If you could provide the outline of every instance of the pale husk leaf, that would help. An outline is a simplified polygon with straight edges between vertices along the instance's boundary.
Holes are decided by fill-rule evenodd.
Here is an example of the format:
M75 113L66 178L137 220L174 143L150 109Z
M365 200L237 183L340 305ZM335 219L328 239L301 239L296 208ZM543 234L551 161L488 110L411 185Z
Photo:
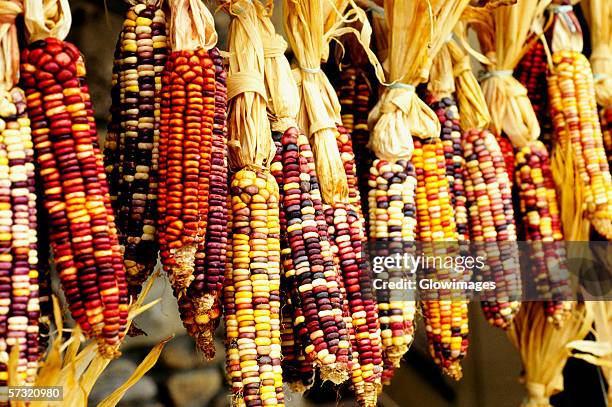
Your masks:
M612 106L612 2L608 0L583 0L581 5L590 28L592 53L591 52L590 60L595 81L595 88L597 101L600 106L607 107Z
M298 121L302 129L309 137L314 152L317 172L324 201L330 203L347 201L348 195L348 187L343 165L336 141L336 125L341 123L340 105L335 92L327 77L320 69L321 59L328 54L324 28L324 0L285 0L283 4L285 31L299 66L293 71L300 93L300 109L298 113Z
M491 13L483 12L478 20L472 23L477 33L482 50L489 60L487 67L488 75L484 76L481 84L491 117L491 130L498 135L505 133L515 147L520 148L539 137L540 129L538 121L524 86L512 76L512 72L527 49L526 43L534 21L540 18L550 0L523 0L512 6L504 6L497 8Z
M554 20L552 28L551 50L554 52L562 50L572 50L578 52L582 52L583 48L583 33L579 22L573 11L573 7L564 0L554 0L549 7L554 16Z
M473 129L484 130L490 125L491 117L481 88L474 74L471 66L469 54L455 41L450 41L448 46L453 65L453 74L455 78L456 96L458 106L460 113L460 122L461 128L466 130Z
M593 321L593 314L585 304L576 304L572 312L565 321L562 329L558 329L552 324L548 323L544 310L544 302L524 302L514 319L512 326L507 331L509 338L520 354L524 369L523 379L528 395L521 405L533 407L550 407L550 397L563 389L563 368L570 354L567 345L573 341L583 339L588 333Z
M595 337L597 342L612 344L612 301L591 301L589 304L593 312L594 318L594 323ZM608 402L612 402L612 367L608 366L602 366L602 371L608 383ZM608 355L606 359L608 362L612 362L612 356Z
M369 146L378 158L393 162L400 159L408 159L412 156L413 146L412 137L427 139L439 136L440 124L436 115L416 94L415 87L428 79L433 59L447 39L470 0L435 1L419 0L414 1L400 0L385 0L384 7L388 29L388 50L387 67L391 86L384 91L382 96L369 115L368 122L371 132Z
M6 90L10 90L18 80L20 55L19 54L19 47L17 35L17 29L15 25L15 18L23 12L23 5L21 0L12 0L8 1L0 1L0 85Z
M260 29L264 50L264 76L268 99L267 109L272 130L284 133L287 129L293 127L297 128L297 118L300 107L298 87L296 83L289 63L284 53L287 47L287 43L281 35L277 33L267 13L259 12Z
M32 42L51 37L62 40L66 38L71 26L72 18L68 0L24 0L24 19L27 35L27 41Z
M275 149L266 110L267 95L264 83L264 51L262 39L258 29L257 6L253 2L246 0L240 0L230 3L226 3L226 9L232 18L229 30L229 65L227 91L229 103L228 126L228 143L230 151L229 160L232 167L238 170L246 167L263 168L269 168L275 153Z
M170 0L169 5L171 10L169 24L169 41L173 51L184 50L194 50L202 48L208 50L214 47L217 42L217 35L214 23L214 19L211 13L201 0Z
M427 85L427 89L431 95L438 99L452 95L455 91L455 84L453 74L453 63L451 57L449 46L449 41L442 46L442 47L436 56L434 57L430 71L429 81Z
M34 386L59 386L63 387L64 400L60 402L31 402L30 406L56 406L79 407L87 405L87 399L95 383L111 361L98 352L98 344L94 341L86 341L77 325L72 331L70 337L66 342L63 338L64 329L59 302L53 295L53 305L54 321L57 331L52 340L50 349L45 356ZM115 405L123 394L132 386L151 368L158 357L162 347L168 340L167 338L151 350L128 381L121 386L109 397L107 406ZM159 273L150 278L137 300L132 304L128 317L127 330L135 317L160 301L160 299L153 300L145 305L143 303Z

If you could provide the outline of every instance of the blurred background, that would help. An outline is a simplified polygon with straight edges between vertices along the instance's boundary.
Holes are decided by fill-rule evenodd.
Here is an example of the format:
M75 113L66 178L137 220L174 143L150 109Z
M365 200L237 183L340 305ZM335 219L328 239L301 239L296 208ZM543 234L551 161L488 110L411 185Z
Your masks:
M128 339L122 349L123 357L111 363L91 393L89 405L95 405L127 379L152 346L170 336L175 336L166 346L157 364L141 381L128 391L119 405L125 407L177 407L226 406L230 403L229 392L224 379L224 350L221 337L217 342L217 358L207 364L195 350L195 345L185 332L178 315L177 306L166 277L162 275L156 281L147 301L162 297L160 303L136 319L137 326L148 334ZM379 403L385 407L408 406L447 407L518 407L525 393L519 381L521 365L519 356L502 331L489 327L483 318L478 304L471 304L470 319L470 347L468 357L463 363L464 377L458 384L443 376L428 355L421 320L417 325L419 332L402 368L398 370L391 386L385 388ZM110 81L115 43L123 20L123 15L128 6L122 0L70 0L74 24L68 39L78 45L85 56L88 79L98 120L100 137L104 138L108 110L110 103ZM566 390L552 400L555 406L603 406L603 383L598 370L582 362L570 360L566 369ZM287 392L286 397L287 407L318 406L353 406L349 391L318 382L314 389L304 395ZM216 17L221 49L226 49L226 35L229 19L223 12L216 12ZM274 17L278 30L282 31L279 8Z

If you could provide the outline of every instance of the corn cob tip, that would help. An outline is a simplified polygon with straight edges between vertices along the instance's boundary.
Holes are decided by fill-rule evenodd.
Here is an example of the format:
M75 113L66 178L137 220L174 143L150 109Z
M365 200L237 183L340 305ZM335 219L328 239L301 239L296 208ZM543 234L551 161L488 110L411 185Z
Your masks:
M574 308L575 302L573 301L560 301L555 305L558 307L555 311L550 313L547 317L547 321L555 326L555 328L560 329L562 328L565 321L571 314Z
M462 378L462 368L460 363L461 362L457 360L450 364L450 366L446 367L443 368L443 372L448 376L453 379L453 380L458 381Z
M197 347L208 361L212 360L215 356L214 335L215 325L220 313L218 304L214 295L206 294L194 299L193 303L195 315L195 321L198 326L199 330L196 340Z
M214 338L212 330L201 330L198 335L196 339L196 344L198 348L202 353L202 354L207 361L210 361L214 359L216 352L214 344Z
M111 345L102 337L97 338L98 348L98 353L106 359L112 360L120 357L121 353L115 345Z
M349 366L345 363L341 363L337 362L324 365L320 366L321 378L324 380L328 380L337 385L343 383L349 379Z
M405 345L394 345L386 347L385 352L388 360L394 368L399 368L401 363L402 357L405 355L409 348L407 344Z
M193 275L195 264L195 257L197 248L195 244L189 244L177 249L173 254L176 264L170 275L170 281L173 287L179 294L184 293L194 279L194 275Z
M299 381L295 382L291 382L287 384L288 388L293 392L300 394L302 394L306 391L310 389L311 386L307 386L303 383Z

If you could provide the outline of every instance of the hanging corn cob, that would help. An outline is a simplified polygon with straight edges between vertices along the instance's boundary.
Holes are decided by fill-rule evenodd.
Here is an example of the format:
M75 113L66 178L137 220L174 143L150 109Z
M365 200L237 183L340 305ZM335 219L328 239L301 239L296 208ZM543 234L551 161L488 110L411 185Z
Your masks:
M221 315L219 297L222 289L227 239L227 215L226 210L227 184L227 171L225 121L225 76L218 51L213 48L217 38L211 14L200 2L188 0L178 0L171 3L170 38L172 50L162 74L159 153L158 234L162 264L168 273L179 304L182 320L189 334L195 338L199 348L208 359L214 356L213 334ZM186 30L177 28L187 25L192 28Z
M325 214L334 251L338 257L338 263L347 297L348 311L354 336L351 342L353 353L352 382L359 405L371 405L376 403L377 393L380 388L382 365L380 330L375 299L372 291L371 280L363 248L365 238L363 217L361 211L351 138L341 125L340 105L336 95L327 78L320 69L320 63L328 58L328 42L335 36L348 32L359 34L355 29L348 27L340 28L339 22L347 3L335 4L335 9L318 0L305 0L284 3L286 33L296 56L299 68L294 71L300 86L302 108L298 120L302 128L307 129L313 146L317 174L321 183ZM366 29L369 25L362 10L352 8L343 16L361 22ZM366 36L360 35L368 57L373 57L368 47Z
M113 74L111 117L105 142L104 161L109 182L111 197L117 218L119 239L122 246L127 279L131 294L137 294L141 284L151 273L157 261L157 248L155 240L158 152L159 141L161 73L167 58L166 28L165 15L158 4L144 0L129 8L116 46Z
M522 148L517 154L516 180L519 191L520 206L524 219L525 232L527 240L532 241L532 276L536 286L537 294L543 298L551 298L546 303L545 311L548 319L560 326L572 308L572 303L567 301L571 295L571 291L568 272L565 262L565 250L562 244L563 238L555 187L546 148L541 142L536 141Z
M268 111L277 148L277 155L272 165L272 171L279 185L281 200L281 227L282 241L285 284L290 288L292 308L301 314L295 321L302 321L309 331L307 336L298 336L304 347L303 351L310 361L320 367L322 380L330 380L338 384L348 380L350 342L342 314L342 301L337 283L337 273L334 267L332 254L321 206L320 190L314 167L308 160L312 153L306 136L299 134L296 121L299 108L298 91L288 62L284 56L285 42L276 32L269 18L260 13L261 22L260 29L265 48L265 79L269 98Z
M378 159L390 164L411 158L414 146L421 139L437 138L440 134L440 123L436 115L416 94L415 86L428 79L433 56L437 54L446 38L468 4L468 1L436 2L430 3L418 1L414 2L384 1L388 27L388 68L391 85L387 88L369 116L369 124L372 131L369 144ZM415 190L416 184L412 181L410 194L419 209L418 194ZM418 17L422 13L429 13L432 18L423 20ZM414 224L410 236L405 241L414 239ZM387 348L387 356L393 364L389 351L393 348ZM388 226L393 228L393 220L388 220ZM405 41L406 35L413 39L409 42ZM406 314L403 319L410 318L414 315ZM452 239L457 240L456 229ZM378 194L373 192L370 196L373 198ZM377 224L376 229L385 229ZM442 237L435 234L434 240ZM433 308L425 306L429 311ZM450 217L454 216L451 209ZM371 200L370 205L376 204ZM405 215L406 220L411 218Z
M241 0L223 5L232 18L229 31L229 49L228 98L230 102L228 125L228 136L230 140L230 164L239 170L232 178L230 191L232 210L232 258L231 272L232 281L226 284L226 292L231 295L224 296L224 307L235 314L235 320L226 324L228 357L235 368L229 372L232 378L233 403L249 406L272 405L284 405L284 399L281 362L280 277L281 250L280 241L279 192L278 185L269 169L274 156L274 145L266 115L267 94L264 84L264 50L259 30L255 29L258 23L257 13L262 11L259 4Z
M604 145L608 160L608 166L612 168L612 58L610 55L612 47L612 8L611 4L604 0L590 0L580 3L589 24L591 39L591 46L592 50L590 60L593 72L596 99L600 109L600 118L603 136Z
M553 173L560 192L561 216L568 240L587 240L589 222L598 233L612 240L612 180L604 147L596 103L593 78L588 60L581 54L582 39L578 23L571 10L571 6L554 6L553 11L557 16L552 27L552 35L553 67L548 78L549 96L556 143L553 155ZM560 18L560 13L566 17Z
M127 287L102 160L98 145L88 89L84 81L85 67L78 51L72 44L61 41L69 28L69 10L57 6L55 16L37 14L43 9L42 3L26 9L26 23L32 42L23 52L21 58L22 81L32 124L33 141L46 199L45 206L50 218L50 240L56 264L71 313L86 335L97 339L100 353L107 357L115 357L118 353L116 347L125 333L128 308ZM46 18L56 20L48 25Z

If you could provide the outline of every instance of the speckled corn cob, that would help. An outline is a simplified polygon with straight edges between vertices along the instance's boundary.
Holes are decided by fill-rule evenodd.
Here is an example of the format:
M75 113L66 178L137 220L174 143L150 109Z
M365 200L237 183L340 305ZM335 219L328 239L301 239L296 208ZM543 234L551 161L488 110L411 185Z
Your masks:
M451 201L454 211L456 224L459 240L464 241L469 240L469 232L465 193L463 180L464 176L465 161L461 145L461 131L459 119L459 114L455 101L450 97L445 97L438 101L429 100L429 104L437 115L441 125L441 132L440 137L443 143L446 166L446 172L451 194Z
M453 246L459 240L454 218L454 212L451 202L452 193L447 176L447 170L443 139L428 142L414 139L415 148L412 159L415 168L417 181L416 201L419 240L425 244L424 249L425 255L436 256L454 256L458 254ZM436 363L451 377L457 380L462 376L460 361L467 354L468 340L467 302L461 298L461 294L449 289L448 293L439 291L434 297L431 293L424 293L422 304L430 352ZM450 274L456 271L442 268L437 268L430 270L422 270L427 274L432 274L437 281L451 281L456 278ZM438 247L426 244L429 242L448 242L448 248L443 243Z
M113 206L117 214L117 223L131 295L137 294L143 281L148 277L156 265L158 248L155 239L155 223L157 208L157 181L161 84L161 74L167 58L166 25L164 12L154 4L139 3L132 6L126 15L115 52L113 75L111 118L105 143L104 160Z
M546 77L548 69L544 47L542 41L535 41L529 51L528 50L525 54L514 71L515 78L519 80L527 90L530 101L541 125L546 124L550 125L550 119L548 116L548 98L546 86Z
M278 187L273 177L269 174L243 169L233 176L231 187L233 221L232 228L232 281L234 302L231 306L235 307L236 325L226 327L228 340L235 340L240 363L241 389L234 386L232 390L240 392L246 406L271 405L283 405L280 337L275 335L280 333L279 297L280 277L280 250L279 199ZM231 301L227 296L224 301Z
M545 311L548 319L559 326L571 310L571 302L567 301L572 295L567 267L565 263L566 255L564 245L556 242L564 242L554 180L551 171L549 156L545 146L541 142L537 141L523 147L516 155L516 180L519 191L520 207L525 229L526 239L533 242L531 257L532 264L531 273L537 290L537 294L550 300L546 301Z
M0 282L3 288L0 298L0 353L4 361L15 346L19 349L18 364L16 368L17 379L22 383L33 383L37 373L39 345L38 338L39 294L36 245L36 196L34 190L34 170L30 123L25 113L25 96L20 89L14 88L9 92L3 91L0 97L0 179L1 231L0 239L3 249ZM9 378L6 364L0 364L0 383L6 385Z
M475 243L486 260L485 267L482 271L483 279L494 280L496 284L495 292L490 296L481 297L481 303L486 319L494 326L507 329L520 305L521 284L518 257L514 243L517 239L510 182L508 178L503 156L496 138L489 131L469 130L464 135L462 144L467 168L465 182L468 212L470 221L470 241Z
M116 346L124 333L125 321L127 317L127 293L124 270L120 253L102 160L97 143L90 99L83 78L85 74L84 65L77 49L72 44L51 38L32 43L22 53L21 75L31 121L34 145L45 191L45 204L50 220L50 238L55 260L72 315L87 335L98 339L100 352L108 357L117 355Z
M352 342L353 350L357 352L359 365L361 370L361 378L353 376L353 384L357 389L359 379L364 382L364 401L376 400L376 395L381 386L382 356L380 323L378 317L378 307L373 293L372 278L367 264L363 247L363 224L358 212L351 204L337 203L332 206L326 206L324 210L329 228L329 234L332 238L339 258L339 264L346 293L356 341Z
M361 197L358 185L357 169L351 134L342 126L337 126L338 131L336 135L338 146L345 169L349 192L349 197L348 202L354 207L363 223L364 231L363 236L365 239L365 226L361 203Z
M555 137L561 148L567 148L568 143L571 144L572 154L579 178L585 187L584 205L589 218L596 231L607 238L612 240L612 179L605 151L595 98L593 80L589 62L582 53L565 50L553 53L554 73L548 76L548 87Z
M412 163L403 160L393 163L377 159L370 168L369 195L369 238L376 256L385 256L403 255L416 239L416 210L415 203L416 175ZM392 366L398 367L401 359L408 349L414 337L415 301L404 297L407 293L384 289L378 289L377 294L382 343L385 361ZM411 276L400 268L387 269L376 277L383 281L400 281Z
M316 202L320 202L320 194L314 169L307 159L312 153L306 137L299 134L297 129L291 127L284 134L274 133L273 137L277 146L277 153L271 168L278 182L281 192L281 221L283 252L286 252L291 261L284 261L284 274L287 285L292 288L292 297L303 313L302 319L308 330L308 335L303 338L306 352L311 360L321 368L321 376L338 384L344 382L348 377L349 340L342 314L341 300L330 250L321 247L329 246L328 242L322 240L318 230ZM323 239L327 240L327 235L323 235Z

